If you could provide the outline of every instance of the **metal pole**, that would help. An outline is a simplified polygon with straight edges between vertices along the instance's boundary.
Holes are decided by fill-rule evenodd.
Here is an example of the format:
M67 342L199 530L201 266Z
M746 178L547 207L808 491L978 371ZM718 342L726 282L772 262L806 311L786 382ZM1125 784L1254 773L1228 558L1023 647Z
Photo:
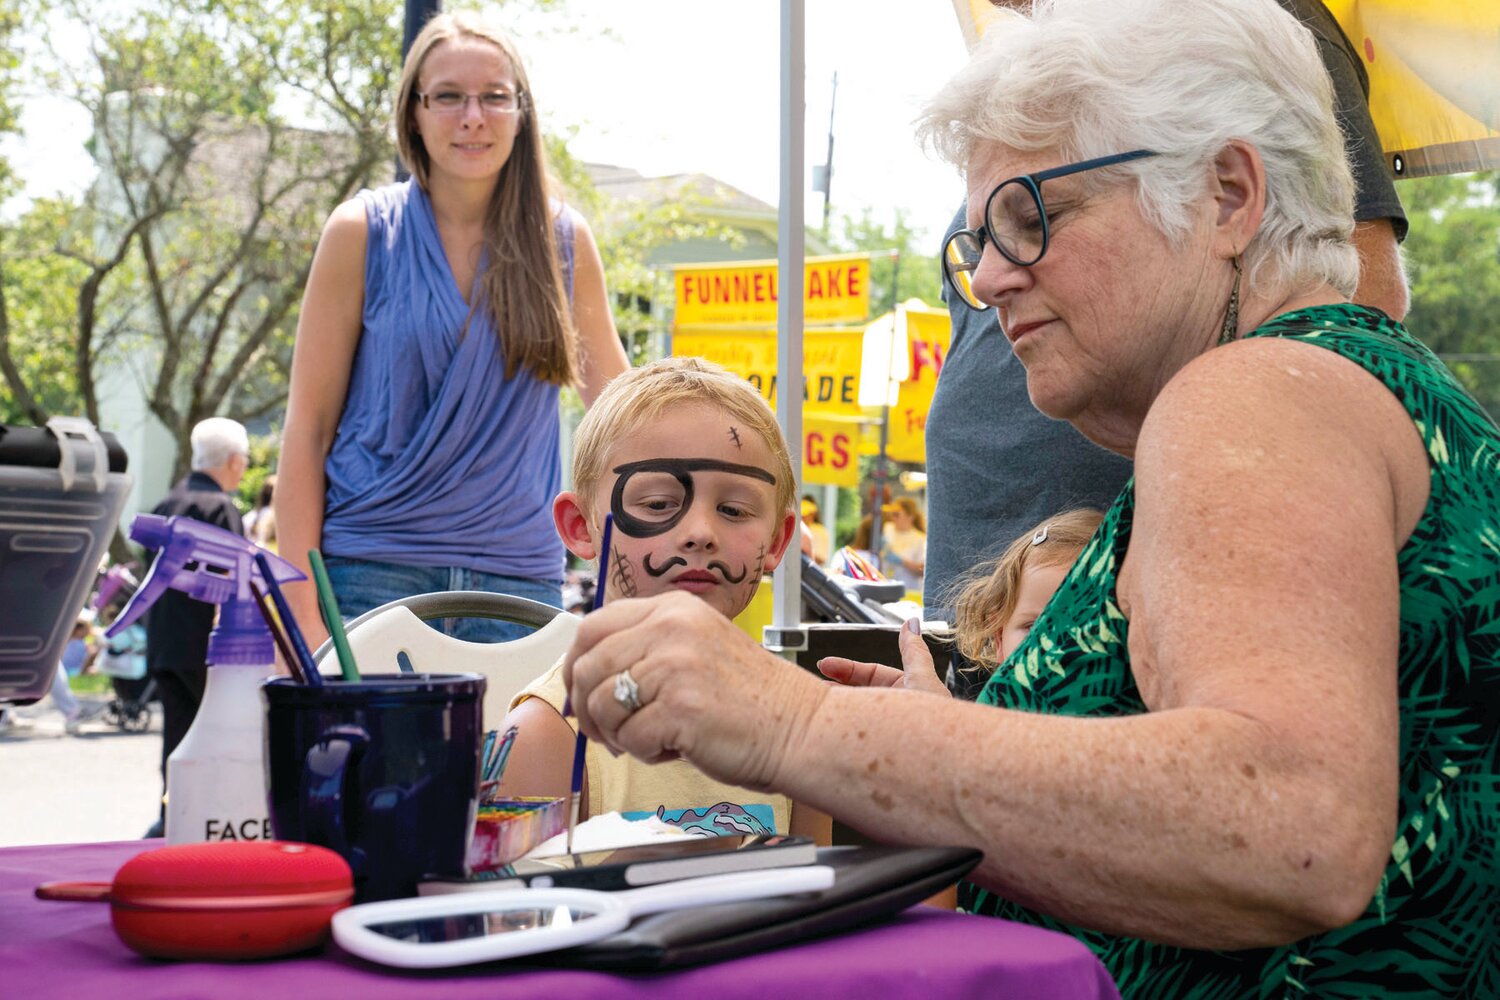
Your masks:
M799 478L803 447L802 410L805 226L804 172L805 168L805 0L781 0L780 138L781 160L778 234L778 368L777 415L789 447L794 450L793 475ZM765 629L764 646L792 658L807 645L806 635L801 626L801 562L791 545L773 577L773 624Z
M875 492L874 502L872 506L871 543L873 552L877 554L876 563L880 563L879 555L883 550L881 534L882 506L888 479L887 456L889 412L889 371L882 410L878 455L873 475ZM899 251L892 251L893 265L890 309L892 316L892 357L894 357L895 326L898 320L900 258Z
M823 191L824 197L822 227L822 234L826 240L829 232L831 201L831 180L833 169L834 131L834 115L836 102L837 84L837 72L832 76L832 87L830 99L830 111L828 135L827 157L825 161L825 166Z

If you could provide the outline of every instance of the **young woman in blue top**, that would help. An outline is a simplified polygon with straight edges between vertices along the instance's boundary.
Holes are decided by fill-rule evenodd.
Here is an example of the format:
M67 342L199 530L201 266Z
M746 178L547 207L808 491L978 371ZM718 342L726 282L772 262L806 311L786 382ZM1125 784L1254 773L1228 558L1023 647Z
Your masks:
M411 179L360 194L334 210L325 227L311 269L299 322L275 505L282 553L305 568L308 549L321 546L343 614L353 616L400 596L449 589L499 591L559 605L564 552L549 520L551 500L560 489L558 390L575 384L587 405L628 364L610 316L600 256L586 222L548 194L549 181L536 110L522 61L505 34L471 14L435 16L413 42L401 75L395 113L398 147ZM477 641L507 638L517 626L475 619L446 623L452 633ZM294 611L314 642L323 638L310 585L288 588Z

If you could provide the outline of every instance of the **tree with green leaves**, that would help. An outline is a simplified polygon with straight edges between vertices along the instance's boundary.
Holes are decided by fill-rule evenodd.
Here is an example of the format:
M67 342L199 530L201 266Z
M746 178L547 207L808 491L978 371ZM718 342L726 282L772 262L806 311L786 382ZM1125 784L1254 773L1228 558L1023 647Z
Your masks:
M872 253L870 288L871 312L876 315L889 311L896 303L915 298L933 306L941 306L941 275L936 261L937 249L922 231L913 228L902 211L896 211L891 225L877 221L872 210L866 207L858 217L843 215L829 241L837 252L868 251Z
M1412 332L1442 357L1464 385L1492 415L1500 415L1500 171L1416 179L1401 183L1400 192L1411 225L1403 250L1411 291L1411 307L1405 322Z
M179 466L186 464L188 432L200 419L216 414L250 421L281 406L300 296L322 221L332 207L390 172L393 152L387 131L400 35L400 0L275 0L146 0L109 9L83 0L59 0L24 8L40 51L32 53L31 77L84 105L95 123L91 148L100 176L79 204L61 212L46 204L34 207L22 232L32 256L58 270L45 284L72 286L73 306L66 338L53 337L71 358L76 408L98 424L103 369L125 366L144 389L150 410L179 442ZM0 342L0 360L20 410L35 421L44 418L56 365L18 364L13 340ZM6 281L7 300L21 304L18 282ZM46 46L46 38L70 38L66 50ZM29 335L23 361L40 349Z

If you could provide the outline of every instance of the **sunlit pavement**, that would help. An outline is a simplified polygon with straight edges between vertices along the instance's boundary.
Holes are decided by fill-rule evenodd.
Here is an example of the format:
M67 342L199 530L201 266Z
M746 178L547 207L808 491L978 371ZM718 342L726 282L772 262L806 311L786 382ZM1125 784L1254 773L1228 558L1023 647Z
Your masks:
M63 715L46 699L39 703L9 710L9 725L0 725L0 846L135 839L143 835L159 813L160 789L161 718L159 706L153 706L151 726L145 733L126 733L100 716L81 723L77 734L66 733ZM103 707L107 697L79 695L79 702L87 707Z

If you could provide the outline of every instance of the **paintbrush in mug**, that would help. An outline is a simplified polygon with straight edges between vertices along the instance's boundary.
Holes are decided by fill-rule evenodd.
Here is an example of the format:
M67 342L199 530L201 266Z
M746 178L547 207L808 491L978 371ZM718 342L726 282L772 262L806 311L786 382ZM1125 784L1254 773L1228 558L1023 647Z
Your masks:
M259 569L268 594L274 605L284 630L303 674L302 681L310 686L322 686L323 680L294 616L274 575L272 566L264 553L257 552L254 558Z
M572 855L574 830L577 824L581 798L581 788L585 762L586 738L581 729L577 732L571 782L569 818L566 834L565 852ZM612 535L613 514L606 514L602 535L598 563L598 569L592 610L598 610L604 602L606 587L609 552ZM570 696L565 700L564 716L571 714Z
M498 782L502 777L512 748L518 733L518 727L510 726L496 744L492 744L492 751L486 759L484 767L484 780Z
M309 550L308 557L314 580L319 604L326 625L345 681L358 682L361 678L343 626L341 613L320 551L314 548Z
M278 622L268 597L257 585L251 582L250 587L258 609L291 676L299 683L308 684L299 661L289 645Z

